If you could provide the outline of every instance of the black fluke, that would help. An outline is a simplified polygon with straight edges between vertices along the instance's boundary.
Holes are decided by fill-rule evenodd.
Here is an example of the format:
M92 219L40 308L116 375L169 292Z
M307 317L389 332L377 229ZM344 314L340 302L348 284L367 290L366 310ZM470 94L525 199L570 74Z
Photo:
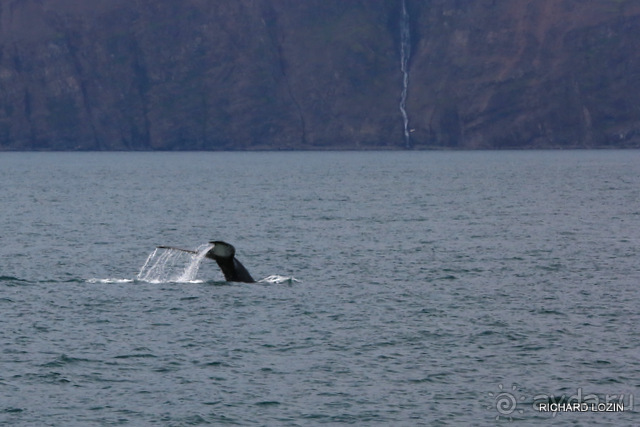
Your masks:
M213 241L209 242L215 246L207 252L206 257L215 260L222 271L226 280L232 282L237 282L254 283L255 281L244 266L235 257L235 248L231 244L221 241Z

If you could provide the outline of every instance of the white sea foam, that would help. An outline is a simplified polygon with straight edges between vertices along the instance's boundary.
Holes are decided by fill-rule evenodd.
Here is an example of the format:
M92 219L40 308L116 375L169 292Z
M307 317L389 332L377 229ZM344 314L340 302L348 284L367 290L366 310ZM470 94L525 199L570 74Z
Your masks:
M299 282L301 281L297 279L292 276L270 275L258 281L258 283L268 283L273 284L290 283L290 284Z
M132 279L107 278L102 279L96 278L92 278L87 280L87 282L92 283L103 283L107 284L114 283L131 283L135 281Z

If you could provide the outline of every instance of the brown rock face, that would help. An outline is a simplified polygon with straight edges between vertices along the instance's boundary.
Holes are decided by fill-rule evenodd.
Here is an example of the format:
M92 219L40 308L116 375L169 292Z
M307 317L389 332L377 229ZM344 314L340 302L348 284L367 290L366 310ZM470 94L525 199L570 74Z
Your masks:
M406 146L399 104L403 81L400 66L400 35L402 0L181 0L6 0L0 3L0 150L353 149L402 148ZM481 0L470 2L455 0L405 0L410 24L411 52L406 106L413 148L511 148L640 147L640 109L636 100L640 91L640 3L632 0Z
M416 131L413 136L417 146L426 145L476 148L529 147L581 147L638 145L638 108L631 105L640 88L640 65L636 59L640 41L640 4L629 1L536 0L532 1L490 1L470 2L463 8L450 1L431 2L418 11L421 32L417 38L417 51L412 65L413 85L410 100Z

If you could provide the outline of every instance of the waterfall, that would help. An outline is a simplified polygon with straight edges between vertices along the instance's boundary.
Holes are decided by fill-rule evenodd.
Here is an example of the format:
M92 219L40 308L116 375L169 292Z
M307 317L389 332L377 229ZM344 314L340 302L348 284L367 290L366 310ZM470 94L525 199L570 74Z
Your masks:
M409 121L406 109L406 102L409 80L409 72L408 67L411 51L410 21L406 6L406 0L402 0L402 13L400 25L401 30L400 39L401 69L403 76L403 85L399 107L403 118L405 145L407 149L411 147L410 139Z

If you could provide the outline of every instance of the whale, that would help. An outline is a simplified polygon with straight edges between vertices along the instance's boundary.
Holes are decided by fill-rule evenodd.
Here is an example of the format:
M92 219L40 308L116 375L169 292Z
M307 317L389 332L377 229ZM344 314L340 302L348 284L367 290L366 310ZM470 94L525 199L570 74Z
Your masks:
M232 282L255 283L255 281L247 270L243 265L235 256L236 251L233 245L222 241L210 241L209 243L214 246L207 252L206 257L215 260L224 275L225 280Z
M224 241L210 241L212 248L207 251L205 257L216 261L224 276L226 281L231 282L253 283L257 282L252 277L248 271L243 265L235 256L236 251L234 246ZM158 248L163 249L177 250L193 254L199 253L196 251L169 246L158 246Z

